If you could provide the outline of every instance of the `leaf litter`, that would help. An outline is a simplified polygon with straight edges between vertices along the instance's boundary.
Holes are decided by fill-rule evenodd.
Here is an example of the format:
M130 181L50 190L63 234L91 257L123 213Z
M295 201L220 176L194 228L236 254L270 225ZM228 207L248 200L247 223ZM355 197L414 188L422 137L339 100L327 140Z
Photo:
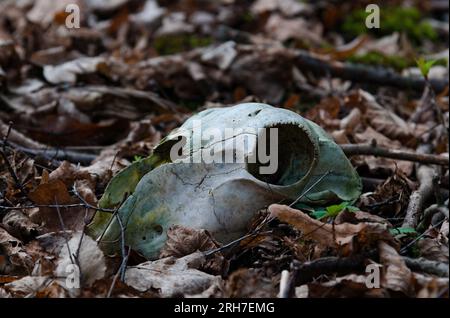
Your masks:
M210 2L174 1L169 5L164 1L69 1L81 7L81 29L65 28L67 1L38 0L21 2L3 1L0 5L0 279L0 297L281 297L448 297L448 45L438 8L431 2L419 14L416 32L398 24L386 33L368 32L358 33L357 12L365 7L359 0L348 6L289 0L225 1ZM334 202L322 207L280 202L261 209L245 227L245 234L230 244L220 243L209 231L177 224L167 231L168 239L155 259L147 260L118 236L119 250L113 255L105 254L102 244L83 233L96 212L115 215L117 207L101 207L101 198L110 180L126 167L152 154L154 147L174 129L181 126L190 116L212 107L226 107L246 102L263 102L294 111L322 127L346 153L362 180L362 192L355 202ZM380 288L368 288L365 267L371 264L381 268ZM66 270L75 264L80 268L79 289L66 286L72 272ZM280 285L283 271L287 271L293 286ZM361 152L361 144L384 152ZM392 3L402 12L405 2ZM386 149L401 154L394 158ZM356 145L351 154L344 149Z

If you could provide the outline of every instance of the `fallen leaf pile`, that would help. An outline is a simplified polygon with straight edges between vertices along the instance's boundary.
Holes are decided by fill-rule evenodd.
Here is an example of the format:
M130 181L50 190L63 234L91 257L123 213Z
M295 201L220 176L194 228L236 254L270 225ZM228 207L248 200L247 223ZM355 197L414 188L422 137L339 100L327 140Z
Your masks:
M359 19L367 1L344 2L280 0L253 0L249 1L127 0L105 1L81 0L6 0L0 2L0 297L302 297L449 297L448 123L448 9L438 1L384 1L381 30L367 30ZM363 193L356 202L340 202L322 209L283 202L265 207L248 226L248 234L230 245L221 245L209 232L178 225L169 228L167 240L158 258L150 261L122 243L119 255L105 256L101 245L85 233L109 181L123 168L151 154L154 146L196 112L214 107L226 107L245 102L262 102L294 111L324 128L342 148L366 146L402 154L398 157L357 151L347 155L363 180ZM80 28L69 28L67 22L72 16L66 5L76 5L80 10ZM102 209L115 216L115 209ZM431 159L445 164L429 164Z

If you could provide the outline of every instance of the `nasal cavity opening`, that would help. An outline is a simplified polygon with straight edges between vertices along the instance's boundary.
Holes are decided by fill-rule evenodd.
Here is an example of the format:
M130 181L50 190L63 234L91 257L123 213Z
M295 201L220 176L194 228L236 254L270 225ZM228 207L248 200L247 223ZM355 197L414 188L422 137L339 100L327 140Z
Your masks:
M278 147L270 143L270 130L266 129L264 134L258 138L266 138L265 149L260 150L265 152L269 162L261 162L259 154L256 157L256 163L247 163L248 171L256 178L262 181L270 184L286 186L296 183L306 175L314 161L314 147L309 137L304 130L296 125L286 124L288 125L277 125L269 128L277 129L278 135ZM267 167L275 165L272 173L267 173L268 168L263 174L262 167ZM259 148L262 144L258 141L257 146L256 153L260 152Z

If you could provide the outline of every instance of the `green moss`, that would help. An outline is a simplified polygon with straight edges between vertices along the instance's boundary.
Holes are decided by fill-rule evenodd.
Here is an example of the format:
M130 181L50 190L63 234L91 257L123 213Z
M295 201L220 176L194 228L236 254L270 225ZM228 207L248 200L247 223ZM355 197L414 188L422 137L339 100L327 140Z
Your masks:
M250 23L254 21L255 21L256 17L250 12L246 12L242 14L241 19L244 20L242 21L246 23Z
M348 62L364 64L378 66L380 65L392 68L393 69L399 71L409 67L413 67L417 66L415 60L411 58L406 58L399 56L394 55L390 56L383 55L382 53L376 52L369 52L362 55L355 55L347 59ZM447 64L446 59L441 59L434 61L434 65L439 65L446 66Z
M202 103L198 101L187 100L183 100L179 102L179 104L190 110L194 111L198 109L201 105L202 107Z
M378 52L369 52L365 54L353 56L348 59L349 62L365 64L374 65L381 65L393 68L394 69L400 71L410 66L414 66L415 62L412 60L406 59L402 57L398 56L386 56Z
M209 37L190 34L177 34L175 35L167 35L158 37L154 39L153 44L154 49L161 55L165 55L174 54L184 51L190 50L199 47L207 46L212 43L212 39Z
M378 36L387 35L397 31L406 33L410 39L418 43L425 39L436 40L438 36L436 32L430 24L421 20L422 16L418 9L413 7L409 8L401 7L386 7L384 8L380 8L380 29L375 28L371 29L366 28L365 20L369 13L366 13L365 10L357 10L351 13L344 21L342 25L342 31L351 36L355 36L366 33L371 33Z

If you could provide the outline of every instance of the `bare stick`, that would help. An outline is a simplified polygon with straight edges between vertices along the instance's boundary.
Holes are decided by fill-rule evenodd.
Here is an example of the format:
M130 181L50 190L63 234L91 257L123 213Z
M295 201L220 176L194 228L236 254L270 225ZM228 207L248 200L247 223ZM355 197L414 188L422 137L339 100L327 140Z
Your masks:
M23 210L37 208L43 207L52 208L66 208L81 207L85 207L99 211L113 214L116 211L112 209L101 208L93 206L87 203L87 205L84 203L75 203L73 204L39 204L22 206L18 207L4 206L0 206L0 209L7 210Z
M445 263L441 262L434 261L423 258L417 258L403 257L406 264L409 268L415 271L421 271L429 274L436 275L440 277L449 277L449 265Z
M47 160L52 161L56 160L58 161L62 161L66 160L73 163L79 163L83 165L89 165L96 157L96 155L92 154L69 150L61 149L38 149L28 148L17 145L11 145L15 148L28 155L35 156L42 156Z
M295 286L302 285L311 281L317 276L335 273L341 275L351 273L364 271L365 266L364 265L365 259L375 256L377 251L369 251L366 255L362 254L346 257L325 257L299 264L297 262L293 264L294 271L293 273L295 281Z
M308 188L294 201L288 206L291 207L297 203L308 193L318 184L328 175L333 171L329 170L324 174L322 175Z
M430 227L424 232L418 236L413 240L410 242L400 250L400 254L404 254L407 250L419 240L433 230L439 227L446 219L444 219L442 220L436 224Z
M0 154L8 170L8 171L12 178L17 188L21 190L23 192L22 193L26 194L26 192L11 164L6 153L6 148L7 140L11 132L12 126L12 122L10 122L7 131L4 136L2 140L2 147L0 150Z
M421 214L423 210L425 202L432 196L433 192L433 178L435 171L433 168L426 166L419 166L417 169L417 177L420 184L419 188L411 194L404 221L402 227L416 228Z
M368 144L343 144L339 146L343 149L345 154L349 156L356 155L370 155L388 158L410 161L416 162L424 164L435 164L445 166L449 166L449 158L441 156L421 153L398 150L385 148Z
M295 55L296 65L302 70L311 72L320 75L330 74L332 77L336 77L355 82L365 82L373 85L390 86L402 89L409 89L417 91L423 90L426 85L425 79L421 77L405 77L389 69L380 67L375 67L359 64L345 63L334 61L328 61L312 56L309 52L296 50ZM448 80L430 79L429 84L435 91L440 92L448 85Z
M297 67L304 72L309 72L321 76L331 75L331 77L335 77L359 83L366 83L374 85L389 86L407 90L422 91L426 85L426 80L422 77L409 77L403 76L388 68L378 66L375 67L362 64L348 63L327 60L319 56L313 56L309 51L294 49L286 49L286 52L291 55ZM257 45L244 45L252 42L252 34L223 25L218 27L216 37L221 41L231 40L242 44L237 48L243 48L247 47L249 51L254 51L258 49ZM430 79L430 84L436 92L441 92L448 84L448 80L444 79Z
M289 271L285 270L284 269L281 273L280 286L279 298L289 298L291 293L292 287L291 289L292 283L292 279L290 274Z

